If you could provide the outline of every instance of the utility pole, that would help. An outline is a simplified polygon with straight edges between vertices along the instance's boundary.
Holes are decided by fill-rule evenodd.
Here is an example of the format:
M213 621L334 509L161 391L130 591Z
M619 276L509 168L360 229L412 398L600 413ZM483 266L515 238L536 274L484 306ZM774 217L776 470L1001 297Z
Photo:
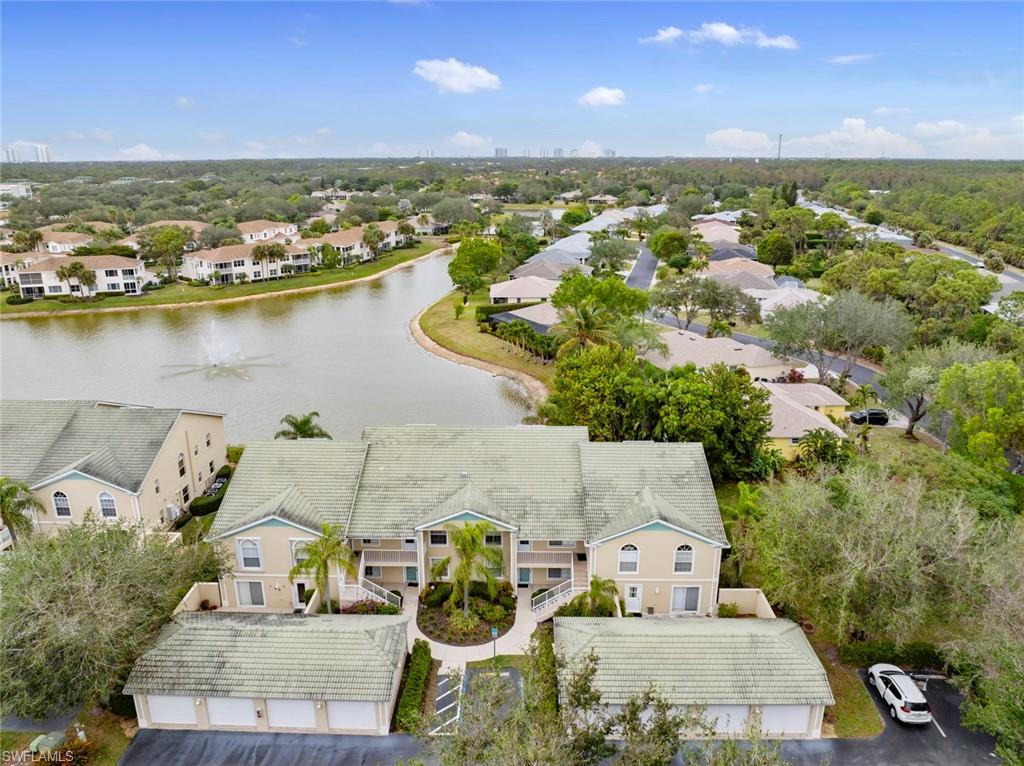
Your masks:
M781 160L781 153L782 135L781 132L778 136L778 143L777 160Z

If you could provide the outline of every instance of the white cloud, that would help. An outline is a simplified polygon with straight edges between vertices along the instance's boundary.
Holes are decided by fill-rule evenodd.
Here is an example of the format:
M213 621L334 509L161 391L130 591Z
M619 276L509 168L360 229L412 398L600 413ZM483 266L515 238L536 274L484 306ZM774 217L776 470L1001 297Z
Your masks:
M265 157L269 146L263 142L255 140L248 140L243 143L244 150L242 156L251 159L259 159Z
M994 133L989 127L973 127L952 119L947 119L934 122L921 122L914 126L914 134L930 142L929 156L956 159L1018 159L1024 157L1024 133L1018 130L1007 133ZM1017 125L1024 126L1024 114L1011 118Z
M713 84L705 83L700 83L702 84L697 84L692 87L692 90L697 93L707 93L711 92L715 90L715 86Z
M834 56L828 59L827 63L834 65L851 65L865 62L876 58L877 54L873 53L855 53L853 54L845 54Z
M715 131L705 136L705 144L713 152L724 155L736 154L743 155L763 154L772 147L772 143L766 133L736 128L729 128Z
M447 139L448 143L459 148L468 149L479 148L488 145L491 141L491 137L485 137L464 131L458 131Z
M113 134L111 131L99 128L93 128L85 132L77 131L67 131L64 136L69 140L83 142L111 143L113 139Z
M602 145L590 139L586 139L580 146L578 150L578 155L581 157L598 157L603 155L603 149Z
M581 96L576 100L578 104L588 107L597 107L618 106L625 102L626 95L623 90L616 88L611 88L604 86L599 86L590 90Z
M209 143L222 143L226 138L225 134L221 132L211 131L198 131L198 137L203 141Z
M190 111L196 109L196 104L190 97L184 96L179 96L175 98L174 103L175 108L184 111Z
M669 27L659 28L655 34L649 37L639 38L638 42L642 44L670 44L674 42L684 34L680 28L673 26L667 26Z
M818 157L822 156L856 158L861 157L919 157L925 154L921 145L912 139L881 127L870 128L863 118L844 118L839 129L811 136L794 138L783 143L783 153L792 156L803 156Z
M887 116L910 113L910 109L906 107L898 107L880 106L873 110L873 114L880 116Z
M699 28L685 33L690 43L695 44L701 44L705 42L713 42L730 47L738 45L751 44L759 48L778 48L792 50L799 48L799 43L792 37L788 35L769 36L758 28L744 27L738 28L725 22L704 22Z
M286 37L286 41L296 47L304 47L306 44L306 39L299 35L291 35Z
M1024 127L1024 113L1016 115L1010 118L1013 122L1019 126Z
M467 64L454 58L443 59L418 60L413 71L419 77L436 85L440 92L470 93L480 90L496 90L501 88L501 77L480 66Z
M302 145L313 145L323 142L321 141L331 134L331 130L326 127L321 127L316 129L306 136L299 136L295 137L295 141Z
M159 160L164 158L160 151L144 143L139 144L119 150L119 154L121 159L132 161L146 161Z
M914 134L923 138L936 138L965 135L971 130L964 124L954 120L948 119L934 122L919 122L914 127Z

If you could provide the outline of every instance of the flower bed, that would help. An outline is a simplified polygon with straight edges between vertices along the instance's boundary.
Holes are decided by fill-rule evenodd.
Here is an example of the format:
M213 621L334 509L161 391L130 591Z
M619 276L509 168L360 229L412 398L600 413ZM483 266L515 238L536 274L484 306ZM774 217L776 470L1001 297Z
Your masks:
M417 626L424 635L437 642L459 646L469 646L483 644L492 640L491 627L497 627L499 636L509 632L515 620L515 599L511 596L512 590L510 583L502 583L497 595L492 600L484 587L475 587L471 589L469 617L465 616L461 602L455 606L449 599L452 587L446 583L435 583L428 586L422 591L417 614Z

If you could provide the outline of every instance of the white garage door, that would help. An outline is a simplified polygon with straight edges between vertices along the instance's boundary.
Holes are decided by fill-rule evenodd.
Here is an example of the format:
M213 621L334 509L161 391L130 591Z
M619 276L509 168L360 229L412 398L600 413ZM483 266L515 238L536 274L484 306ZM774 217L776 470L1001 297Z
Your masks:
M314 702L309 700L277 699L267 699L269 727L274 728L316 728Z
M762 729L767 734L776 734L790 733L803 734L807 733L809 727L810 707L805 705L774 705L762 707Z
M251 698L240 698L208 697L206 700L208 713L211 726L239 726L256 727L255 707Z
M376 706L374 702L354 701L328 701L328 713L329 727L333 729L358 730L368 730L373 731L377 730L376 711Z
M148 700L151 724L196 724L197 720L196 707L193 697L149 695Z
M709 723L713 724L717 732L725 734L745 733L748 717L749 707L745 705L711 705L706 708L705 717Z

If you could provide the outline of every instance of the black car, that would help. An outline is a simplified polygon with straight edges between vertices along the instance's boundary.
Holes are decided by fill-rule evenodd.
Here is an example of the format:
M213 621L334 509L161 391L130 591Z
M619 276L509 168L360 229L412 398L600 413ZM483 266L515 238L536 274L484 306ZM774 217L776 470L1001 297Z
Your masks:
M853 424L862 425L866 423L871 425L886 426L889 422L889 415L884 409L867 409L854 412L849 415L849 419Z

